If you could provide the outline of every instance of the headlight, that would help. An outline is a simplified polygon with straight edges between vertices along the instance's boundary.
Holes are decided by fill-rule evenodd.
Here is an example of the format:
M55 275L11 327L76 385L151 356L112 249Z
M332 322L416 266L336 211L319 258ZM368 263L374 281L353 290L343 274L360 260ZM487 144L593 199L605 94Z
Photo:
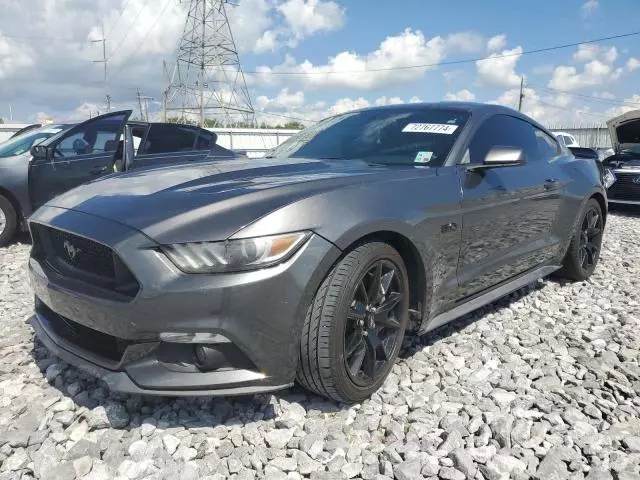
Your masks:
M606 168L605 167L604 172L602 179L603 183L603 184L606 189L609 189L617 180L616 176L614 174L610 169Z
M212 273L241 271L262 268L274 265L288 259L303 243L309 236L309 232L298 232L271 236L231 240L220 242L204 242L177 244L163 246L162 250L179 269L187 273Z

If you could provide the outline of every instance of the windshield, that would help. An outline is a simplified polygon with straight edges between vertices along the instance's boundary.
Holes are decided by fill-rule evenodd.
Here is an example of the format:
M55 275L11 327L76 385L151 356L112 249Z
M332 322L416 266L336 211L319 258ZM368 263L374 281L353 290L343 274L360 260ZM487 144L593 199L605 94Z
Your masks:
M389 164L418 164L428 166L439 166L443 164L469 117L469 113L465 111L411 106L365 110L348 113L329 118L303 130L267 154L267 158L291 158L295 157L342 160L361 159L374 163Z
M62 130L62 128L55 128L49 127L28 131L23 134L6 141L0 145L0 157L7 157L20 155L29 151L32 146L54 135Z

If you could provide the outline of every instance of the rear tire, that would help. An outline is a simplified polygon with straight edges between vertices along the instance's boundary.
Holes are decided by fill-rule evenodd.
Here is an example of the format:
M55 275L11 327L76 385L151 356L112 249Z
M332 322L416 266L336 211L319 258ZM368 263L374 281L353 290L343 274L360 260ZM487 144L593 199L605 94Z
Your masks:
M17 228L17 215L13 206L9 200L3 196L0 195L0 247L7 245L14 236Z
M407 272L403 260L396 250L387 244L379 242L371 242L353 249L329 272L318 290L306 316L300 346L300 356L297 379L302 386L318 394L343 403L359 403L372 395L385 380L394 364L401 348L408 319L409 289Z
M576 229L572 236L570 244L564 260L562 269L557 272L557 276L575 281L583 281L588 279L594 272L599 259L604 228L604 220L599 202L592 197L587 203Z

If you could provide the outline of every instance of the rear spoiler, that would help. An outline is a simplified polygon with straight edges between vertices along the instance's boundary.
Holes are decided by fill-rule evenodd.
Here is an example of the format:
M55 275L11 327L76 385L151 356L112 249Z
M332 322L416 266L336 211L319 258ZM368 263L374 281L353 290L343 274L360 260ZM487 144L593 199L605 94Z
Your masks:
M576 158L583 158L587 159L590 158L595 160L599 160L599 155L597 150L591 148L581 147L568 147L573 154Z

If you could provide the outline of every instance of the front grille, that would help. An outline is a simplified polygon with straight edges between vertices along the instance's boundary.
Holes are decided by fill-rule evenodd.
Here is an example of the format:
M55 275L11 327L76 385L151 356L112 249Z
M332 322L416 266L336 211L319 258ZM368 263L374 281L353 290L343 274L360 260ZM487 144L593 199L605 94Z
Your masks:
M47 226L32 222L30 226L33 240L32 256L47 265L62 276L83 282L102 289L132 298L136 295L139 289L139 285L132 273L113 250L102 244L87 238Z
M127 347L133 343L98 331L85 326L71 320L56 313L36 298L36 311L42 315L41 317L48 328L52 330L59 337L75 345L82 350L115 363L120 362Z
M48 228L52 247L58 259L77 269L96 275L107 278L115 278L114 260L112 250L101 244L85 238L74 235L64 231Z
M607 193L609 199L615 200L640 201L640 183L634 183L634 179L640 178L640 171L637 173L626 173L614 172L617 180L609 189Z

